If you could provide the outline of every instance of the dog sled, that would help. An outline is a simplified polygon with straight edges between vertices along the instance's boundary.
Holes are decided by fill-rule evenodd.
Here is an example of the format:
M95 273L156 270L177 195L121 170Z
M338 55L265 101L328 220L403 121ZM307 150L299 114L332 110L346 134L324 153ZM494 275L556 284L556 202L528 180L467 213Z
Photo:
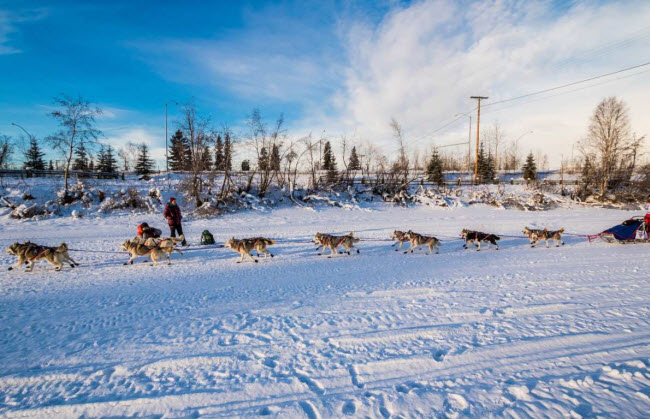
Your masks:
M643 217L633 217L620 224L612 227L598 234L586 236L590 242L599 239L609 243L622 243L620 244L643 242L648 242L648 238L645 221Z

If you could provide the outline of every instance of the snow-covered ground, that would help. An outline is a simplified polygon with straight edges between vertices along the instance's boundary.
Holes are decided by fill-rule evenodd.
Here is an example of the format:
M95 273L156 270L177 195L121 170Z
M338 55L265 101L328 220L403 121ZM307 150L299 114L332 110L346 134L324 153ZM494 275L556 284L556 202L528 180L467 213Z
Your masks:
M143 416L188 417L196 416L359 417L645 417L650 411L650 245L608 245L570 236L563 248L530 248L526 239L503 238L500 251L463 251L459 241L445 242L439 255L397 253L386 241L362 241L360 254L329 259L317 256L313 245L306 243L315 232L354 232L364 238L387 239L395 227L454 237L464 227L517 236L524 226L564 227L571 233L594 233L636 214L629 212L579 207L541 212L505 211L479 205L465 208L395 207L378 202L363 210L284 208L263 212L244 212L209 220L192 220L184 228L193 243L207 227L221 244L226 238L263 235L280 240L273 259L236 264L237 255L226 249L188 249L184 256L174 255L172 266L123 265L125 254L72 252L81 267L58 273L41 261L31 274L18 270L0 273L0 416L12 417ZM161 228L165 223L157 214L82 218L59 218L22 222L0 220L0 244L4 247L20 239L54 246L64 240L73 249L117 251L121 241L134 235L135 225L143 220ZM3 252L0 260L5 267L14 260Z

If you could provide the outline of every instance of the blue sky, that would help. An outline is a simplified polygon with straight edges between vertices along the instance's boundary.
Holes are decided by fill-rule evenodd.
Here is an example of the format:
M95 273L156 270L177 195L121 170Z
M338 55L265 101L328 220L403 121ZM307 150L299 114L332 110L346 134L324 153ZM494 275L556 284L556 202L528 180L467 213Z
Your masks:
M11 122L19 123L40 138L56 129L47 115L53 97L59 94L82 95L106 110L99 123L106 140L119 146L128 140L149 142L159 159L164 146L163 103L172 100L183 102L193 98L201 112L210 116L216 127L226 124L237 129L255 106L271 120L283 113L294 135L325 130L333 136L347 135L360 142L374 138L390 147L389 117L400 119L409 139L426 138L417 145L423 147L455 140L466 128L453 126L434 139L426 133L455 113L472 109L466 96L483 91L502 98L605 72L642 61L648 46L648 9L644 2L580 2L562 0L551 2L492 1L488 2L421 1L412 2L290 1L150 2L0 1L0 134L21 135ZM574 105L577 124L561 118L555 123L571 125L571 136L576 138L595 102L593 93L568 98ZM513 136L534 126L534 119L524 124L521 116L495 115L493 120L506 125ZM597 92L601 95L639 91L639 79ZM558 111L552 101L542 109L551 116ZM170 130L174 126L177 110L170 106ZM648 77L642 78L641 93L647 93ZM539 108L531 107L525 115L539 115ZM617 17L616 34L610 28L612 17ZM545 137L530 145L546 144ZM637 97L631 92L629 100L636 104Z

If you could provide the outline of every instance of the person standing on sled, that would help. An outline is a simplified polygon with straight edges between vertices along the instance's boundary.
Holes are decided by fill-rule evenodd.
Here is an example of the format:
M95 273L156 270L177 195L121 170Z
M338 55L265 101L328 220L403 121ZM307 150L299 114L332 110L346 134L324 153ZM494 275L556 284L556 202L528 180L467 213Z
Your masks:
M648 195L647 200L647 202L645 206L646 214L644 218L644 219L646 231L650 236L650 195Z
M164 212L164 217L167 219L170 230L171 237L176 237L176 233L183 237L182 245L187 247L187 243L184 237L181 223L182 217L180 208L178 206L175 198L171 197L168 204L166 206Z

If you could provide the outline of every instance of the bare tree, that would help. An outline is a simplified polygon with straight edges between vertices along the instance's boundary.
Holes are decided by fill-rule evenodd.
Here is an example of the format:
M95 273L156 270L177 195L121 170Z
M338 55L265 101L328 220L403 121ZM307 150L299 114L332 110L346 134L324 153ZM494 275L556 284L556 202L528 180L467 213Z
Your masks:
M361 143L360 150L361 150L360 157L362 161L362 176L364 176L364 170L365 172L365 176L369 176L372 170L376 170L377 162L377 156L380 155L380 150L371 141L367 140Z
M13 153L14 144L12 138L6 135L0 135L0 168L6 168Z
M320 164L318 150L320 144L320 140L317 141L313 140L311 133L309 135L301 140L303 142L307 159L307 164L309 165L310 179L310 187L315 189L317 182L316 174Z
M52 112L50 116L57 120L61 130L46 138L54 149L59 151L64 159L64 190L67 197L69 172L75 149L82 144L89 146L95 143L98 137L102 134L101 131L95 128L95 118L103 112L99 107L92 107L91 104L80 96L75 99L65 95L63 95L54 99L54 104L58 109Z
M195 201L197 207L201 206L203 202L201 195L203 184L202 174L208 168L204 166L211 160L209 153L210 146L213 141L208 129L209 123L208 119L197 114L195 104L191 101L183 106L182 111L182 120L179 125L179 129L183 132L188 141L189 152L192 163L191 168L190 195Z
M409 171L409 161L407 156L407 152L405 142L403 136L403 130L401 126L395 118L392 118L390 125L393 131L394 136L396 141L398 145L398 158L394 166L395 170L402 174L401 175L404 185L408 185Z
M132 170L135 166L137 162L138 152L138 145L130 141L126 145L118 150L118 157L122 162L124 171L128 171Z
M614 97L609 97L601 101L597 106L591 118L586 138L579 143L580 149L584 156L590 160L595 167L600 195L602 197L609 188L613 186L614 181L620 183L624 174L628 176L628 182L636 163L636 157L645 137L638 138L631 134L628 109L624 102Z
M248 119L247 123L249 130L249 136L248 141L252 146L257 157L257 171L260 177L259 190L260 197L264 195L273 180L273 178L277 173L271 163L270 158L274 146L280 148L282 147L283 139L285 138L284 123L284 118L282 114L275 123L272 129L269 131L259 109L254 109Z

